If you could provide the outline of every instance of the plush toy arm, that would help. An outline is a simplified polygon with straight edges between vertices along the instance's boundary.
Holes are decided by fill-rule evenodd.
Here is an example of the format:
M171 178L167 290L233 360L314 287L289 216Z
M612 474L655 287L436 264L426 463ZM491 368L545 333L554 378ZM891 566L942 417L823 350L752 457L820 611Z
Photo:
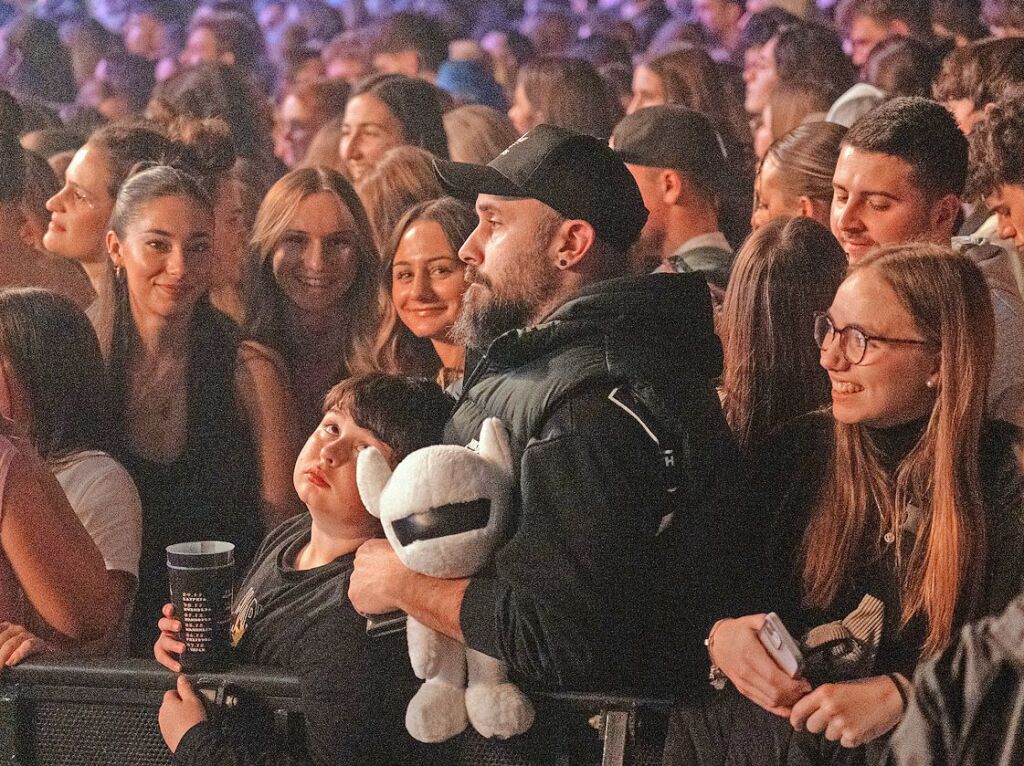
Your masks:
M486 418L481 426L478 454L501 469L507 476L512 476L514 469L508 437L504 426L501 420L497 418Z
M368 512L376 518L381 518L380 497L392 473L392 470L381 452L374 447L368 447L359 454L357 462L357 485L361 499Z

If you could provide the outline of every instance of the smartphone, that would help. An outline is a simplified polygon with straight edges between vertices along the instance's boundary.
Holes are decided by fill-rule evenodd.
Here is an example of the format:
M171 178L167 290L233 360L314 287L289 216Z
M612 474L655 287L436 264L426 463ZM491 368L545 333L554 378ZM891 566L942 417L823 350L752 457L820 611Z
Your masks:
M775 612L768 614L762 627L759 632L759 638L762 644L779 667L791 677L799 676L803 668L803 657L798 645Z

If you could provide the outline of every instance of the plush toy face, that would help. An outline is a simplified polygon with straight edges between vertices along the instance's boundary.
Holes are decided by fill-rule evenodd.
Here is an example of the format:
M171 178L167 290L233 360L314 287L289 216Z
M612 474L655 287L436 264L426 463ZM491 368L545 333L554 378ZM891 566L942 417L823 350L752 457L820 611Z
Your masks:
M463 447L442 445L425 448L410 454L392 473L380 453L371 448L360 453L357 476L360 493L368 510L380 518L386 535L402 562L412 570L435 577L455 578L473 575L488 561L503 532L511 500L512 473L507 441L499 421L491 418L482 428L479 453Z

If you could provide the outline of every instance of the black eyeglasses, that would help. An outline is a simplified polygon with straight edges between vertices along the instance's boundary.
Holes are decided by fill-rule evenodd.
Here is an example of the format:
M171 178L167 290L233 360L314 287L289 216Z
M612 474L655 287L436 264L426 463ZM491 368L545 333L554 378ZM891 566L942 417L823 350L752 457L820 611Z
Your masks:
M897 344L932 345L931 341L915 339L906 339L867 335L861 330L852 326L837 328L827 313L815 312L814 317L814 338L819 350L831 344L838 335L840 339L840 348L844 356L850 364L857 365L863 361L870 341L878 341Z

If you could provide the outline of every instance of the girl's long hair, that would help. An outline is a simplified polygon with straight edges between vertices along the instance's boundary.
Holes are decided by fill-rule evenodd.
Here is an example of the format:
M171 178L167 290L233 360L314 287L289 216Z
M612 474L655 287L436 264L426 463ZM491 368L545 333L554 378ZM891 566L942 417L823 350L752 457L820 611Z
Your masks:
M273 348L291 363L294 358L294 351L284 323L284 298L273 274L273 255L303 200L317 193L330 193L354 218L357 236L356 251L357 267L355 280L345 296L344 310L337 320L346 326L339 367L342 377L374 370L374 339L379 327L382 311L378 287L378 257L370 224L360 200L350 183L336 171L323 167L304 167L290 171L271 187L259 209L253 229L249 273L245 275L245 328L248 334Z
M857 265L857 270L872 269L891 287L924 338L938 349L940 365L936 398L922 437L891 475L883 466L882 457L864 425L835 423L835 445L818 505L803 539L803 584L806 603L824 609L836 599L857 554L866 549L880 551L885 533L893 532L902 604L901 625L922 614L929 625L923 652L934 655L950 640L958 613L978 600L986 567L986 539L979 474L979 443L994 348L994 319L988 288L978 268L969 260L933 244L908 244L886 247ZM909 505L920 508L920 520L909 556L900 555Z
M769 222L749 238L737 255L724 300L721 326L724 352L723 405L727 421L742 447L751 445L788 420L824 406L829 401L829 379L819 363L819 352L810 330L815 311L827 311L847 270L846 256L828 229L812 219L779 217Z

